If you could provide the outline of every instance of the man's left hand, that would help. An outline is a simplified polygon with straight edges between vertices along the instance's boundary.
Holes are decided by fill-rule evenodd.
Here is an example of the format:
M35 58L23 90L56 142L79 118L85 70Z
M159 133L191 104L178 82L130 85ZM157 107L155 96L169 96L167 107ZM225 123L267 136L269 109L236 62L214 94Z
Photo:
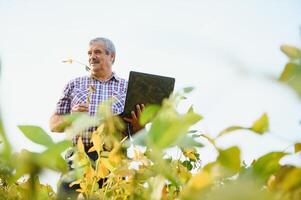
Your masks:
M123 119L127 122L131 123L131 124L133 128L133 133L135 133L142 129L144 127L140 125L139 121L141 114L144 110L145 107L144 104L137 104L136 107L136 112L134 111L131 112L131 118L124 117Z

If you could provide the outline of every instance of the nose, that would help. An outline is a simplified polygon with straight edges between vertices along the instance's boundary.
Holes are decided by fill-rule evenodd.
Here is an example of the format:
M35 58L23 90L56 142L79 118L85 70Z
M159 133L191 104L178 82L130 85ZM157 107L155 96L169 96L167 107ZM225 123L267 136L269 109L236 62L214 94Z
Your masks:
M93 53L89 54L89 63L94 62L92 61L96 60L96 56L95 53L91 52Z
M96 56L96 54L92 51L91 55L90 53L90 58L95 58Z

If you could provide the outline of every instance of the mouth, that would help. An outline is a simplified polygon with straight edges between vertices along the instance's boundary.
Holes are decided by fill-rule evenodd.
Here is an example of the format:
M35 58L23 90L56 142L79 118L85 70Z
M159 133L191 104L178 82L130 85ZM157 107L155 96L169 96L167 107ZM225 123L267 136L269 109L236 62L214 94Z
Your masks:
M90 65L93 66L99 64L99 61L97 60L91 60Z
M99 62L91 62L90 65L95 65L99 64Z

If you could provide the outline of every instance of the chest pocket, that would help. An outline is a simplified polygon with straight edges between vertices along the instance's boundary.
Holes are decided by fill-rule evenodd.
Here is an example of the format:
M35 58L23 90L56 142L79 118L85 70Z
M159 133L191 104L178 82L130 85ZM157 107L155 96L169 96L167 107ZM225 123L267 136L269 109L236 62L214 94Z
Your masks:
M74 89L71 94L71 99L72 97L71 103L71 107L72 107L77 104L80 104L87 103L88 90L85 88L74 88Z

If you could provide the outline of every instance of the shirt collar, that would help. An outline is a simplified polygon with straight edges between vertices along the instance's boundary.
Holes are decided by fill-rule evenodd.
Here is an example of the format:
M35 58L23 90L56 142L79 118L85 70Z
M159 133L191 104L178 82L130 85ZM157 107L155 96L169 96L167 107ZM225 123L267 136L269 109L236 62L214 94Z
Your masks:
M111 76L110 80L113 79L115 79L118 83L121 79L121 78L117 76L115 72L113 72L112 74L112 78Z
M113 80L114 82L114 80L118 82L122 79L121 78L117 76L115 72L112 72L112 76L106 81L102 81L98 80L98 81L103 82L107 82ZM98 79L93 79L96 80Z

